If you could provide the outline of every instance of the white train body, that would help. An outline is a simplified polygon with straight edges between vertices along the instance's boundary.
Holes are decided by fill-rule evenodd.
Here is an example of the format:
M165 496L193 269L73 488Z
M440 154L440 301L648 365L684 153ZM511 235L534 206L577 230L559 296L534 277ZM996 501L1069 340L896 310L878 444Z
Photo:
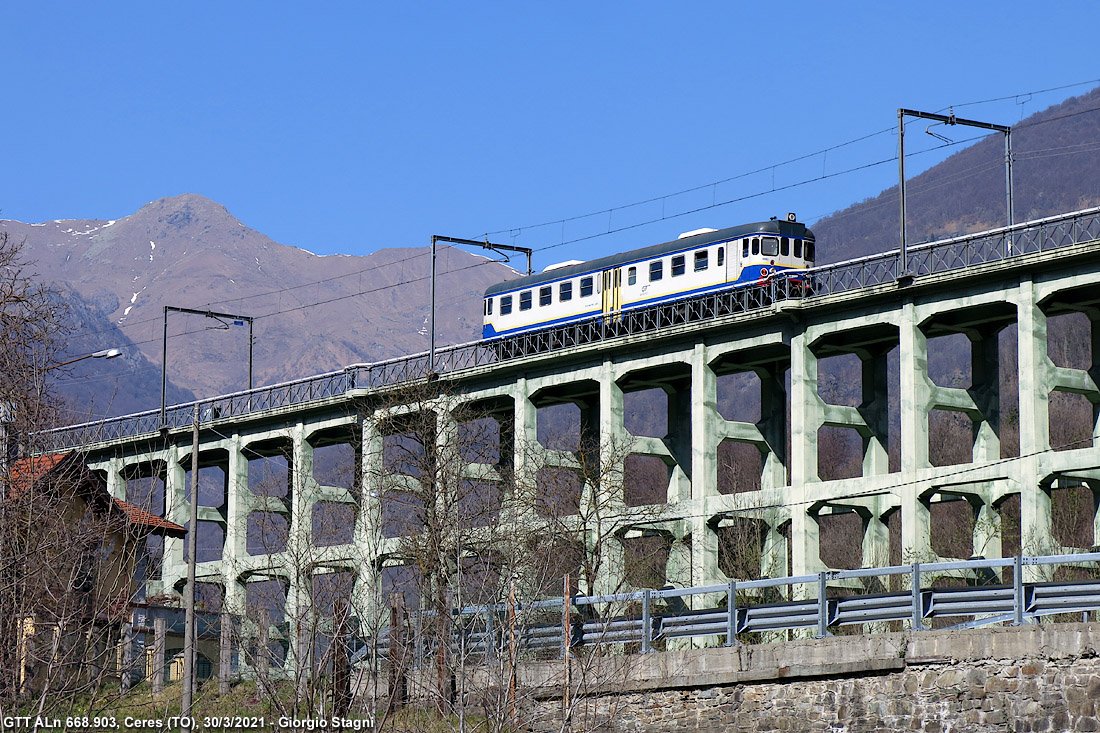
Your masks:
M587 262L570 262L548 268L541 273L494 285L485 291L483 338L490 339L603 316L719 290L765 283L776 271L801 270L813 265L815 248L813 233L789 215L787 221L774 220L718 230L700 230L683 235L677 240Z

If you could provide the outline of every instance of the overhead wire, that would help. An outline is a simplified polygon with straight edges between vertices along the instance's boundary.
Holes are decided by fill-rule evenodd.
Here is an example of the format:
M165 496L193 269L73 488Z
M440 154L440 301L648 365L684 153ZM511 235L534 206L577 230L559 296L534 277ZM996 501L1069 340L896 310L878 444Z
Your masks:
M646 220L547 245L531 248L537 252L543 252L709 210L738 203L887 164L897 160L897 154L891 157L779 186L705 204L683 211L650 218ZM733 176L632 203L536 224L487 232L483 236L488 237L566 223L624 210L711 188L816 157L895 130L891 127L875 131L829 147ZM430 276L421 276L325 299L268 312L254 317L258 320L357 297L428 280ZM211 301L199 307L239 302L277 295L360 275L379 268L377 264L346 273L310 282L243 296ZM1094 83L1090 81L981 101L952 105L957 108L1016 98ZM1099 106L1016 126L1024 128L1098 111ZM926 154L943 148L965 144L986 136L979 135L907 154L907 158ZM381 266L386 267L407 263L426 256L426 252L420 251ZM456 272L499 262L487 259L449 272ZM106 328L75 332L79 335L92 335L109 332ZM134 326L157 322L158 318L152 317L129 323ZM151 343L160 339L144 339L133 344ZM196 332L189 331L169 336L173 338ZM1015 157L1027 154L1022 152Z

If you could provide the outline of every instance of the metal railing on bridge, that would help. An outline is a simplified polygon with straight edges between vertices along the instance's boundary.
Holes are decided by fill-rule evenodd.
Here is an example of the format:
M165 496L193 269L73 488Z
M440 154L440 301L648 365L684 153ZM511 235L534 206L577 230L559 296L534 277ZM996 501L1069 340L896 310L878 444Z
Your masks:
M1100 611L1100 552L1065 555L926 563L880 568L823 572L816 574L678 589L649 590L600 596L574 596L566 601L561 598L516 605L514 609L505 604L466 607L454 613L456 631L451 640L451 652L488 658L508 653L513 635L519 652L561 656L564 650L619 645L622 651L652 652L674 639L708 638L726 646L778 639L772 632L808 631L819 639L842 632L841 628L863 625L872 632L979 627L1002 623L1021 625L1068 613L1079 621L1083 614ZM432 640L423 637L422 630L438 627L415 615L399 642L413 661L433 659ZM1045 568L1053 578L1055 566L1077 570L1084 579L1024 582L1024 567ZM390 657L391 629L376 638L357 641L359 660L373 653L382 660ZM891 577L903 589L889 592ZM847 586L860 586L861 591L840 592Z
M233 417L280 408L302 406L314 401L348 395L356 391L386 388L435 375L448 375L513 359L575 347L761 309L783 300L805 300L887 284L903 276L921 276L950 271L1100 240L1100 207L1098 207L965 236L909 247L907 263L900 262L898 250L813 268L794 277L780 276L749 286L724 291L490 341L473 342L436 349L434 365L426 352L375 363L353 365L341 370L199 401L202 420ZM191 424L195 402L170 407L162 417L160 411L149 411L41 432L42 450L57 450L157 433L161 429L185 428Z

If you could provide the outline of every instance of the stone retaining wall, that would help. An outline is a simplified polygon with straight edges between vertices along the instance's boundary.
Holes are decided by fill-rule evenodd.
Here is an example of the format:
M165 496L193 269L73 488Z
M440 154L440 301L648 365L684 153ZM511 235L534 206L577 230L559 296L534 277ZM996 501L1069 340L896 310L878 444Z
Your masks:
M604 669L605 679L593 668L576 670L573 675L587 676L595 693L573 699L570 710L572 730L675 731L857 731L910 730L944 733L959 731L1099 731L1097 711L1100 695L1100 624L1086 623L844 637L753 646L660 653L633 657L630 664ZM527 708L528 720L535 730L561 730L562 720L561 685L554 680L555 665L546 665L538 687L527 688L541 698ZM533 667L526 670L529 682L541 674Z

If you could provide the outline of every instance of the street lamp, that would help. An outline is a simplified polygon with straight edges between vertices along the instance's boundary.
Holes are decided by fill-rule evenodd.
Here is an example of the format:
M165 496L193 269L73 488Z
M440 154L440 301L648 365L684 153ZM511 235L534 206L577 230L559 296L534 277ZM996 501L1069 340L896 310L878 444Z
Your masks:
M0 472L7 467L10 450L9 443L13 434L10 426L14 423L14 416L16 408L14 402L0 402ZM43 368L43 373L87 359L111 359L119 356L123 353L118 348L108 348ZM0 501L4 496L3 487L0 487Z
M109 348L85 355L54 365L48 367L43 371L47 371L65 366L90 358L96 358L111 359L120 356L122 352L116 348Z

